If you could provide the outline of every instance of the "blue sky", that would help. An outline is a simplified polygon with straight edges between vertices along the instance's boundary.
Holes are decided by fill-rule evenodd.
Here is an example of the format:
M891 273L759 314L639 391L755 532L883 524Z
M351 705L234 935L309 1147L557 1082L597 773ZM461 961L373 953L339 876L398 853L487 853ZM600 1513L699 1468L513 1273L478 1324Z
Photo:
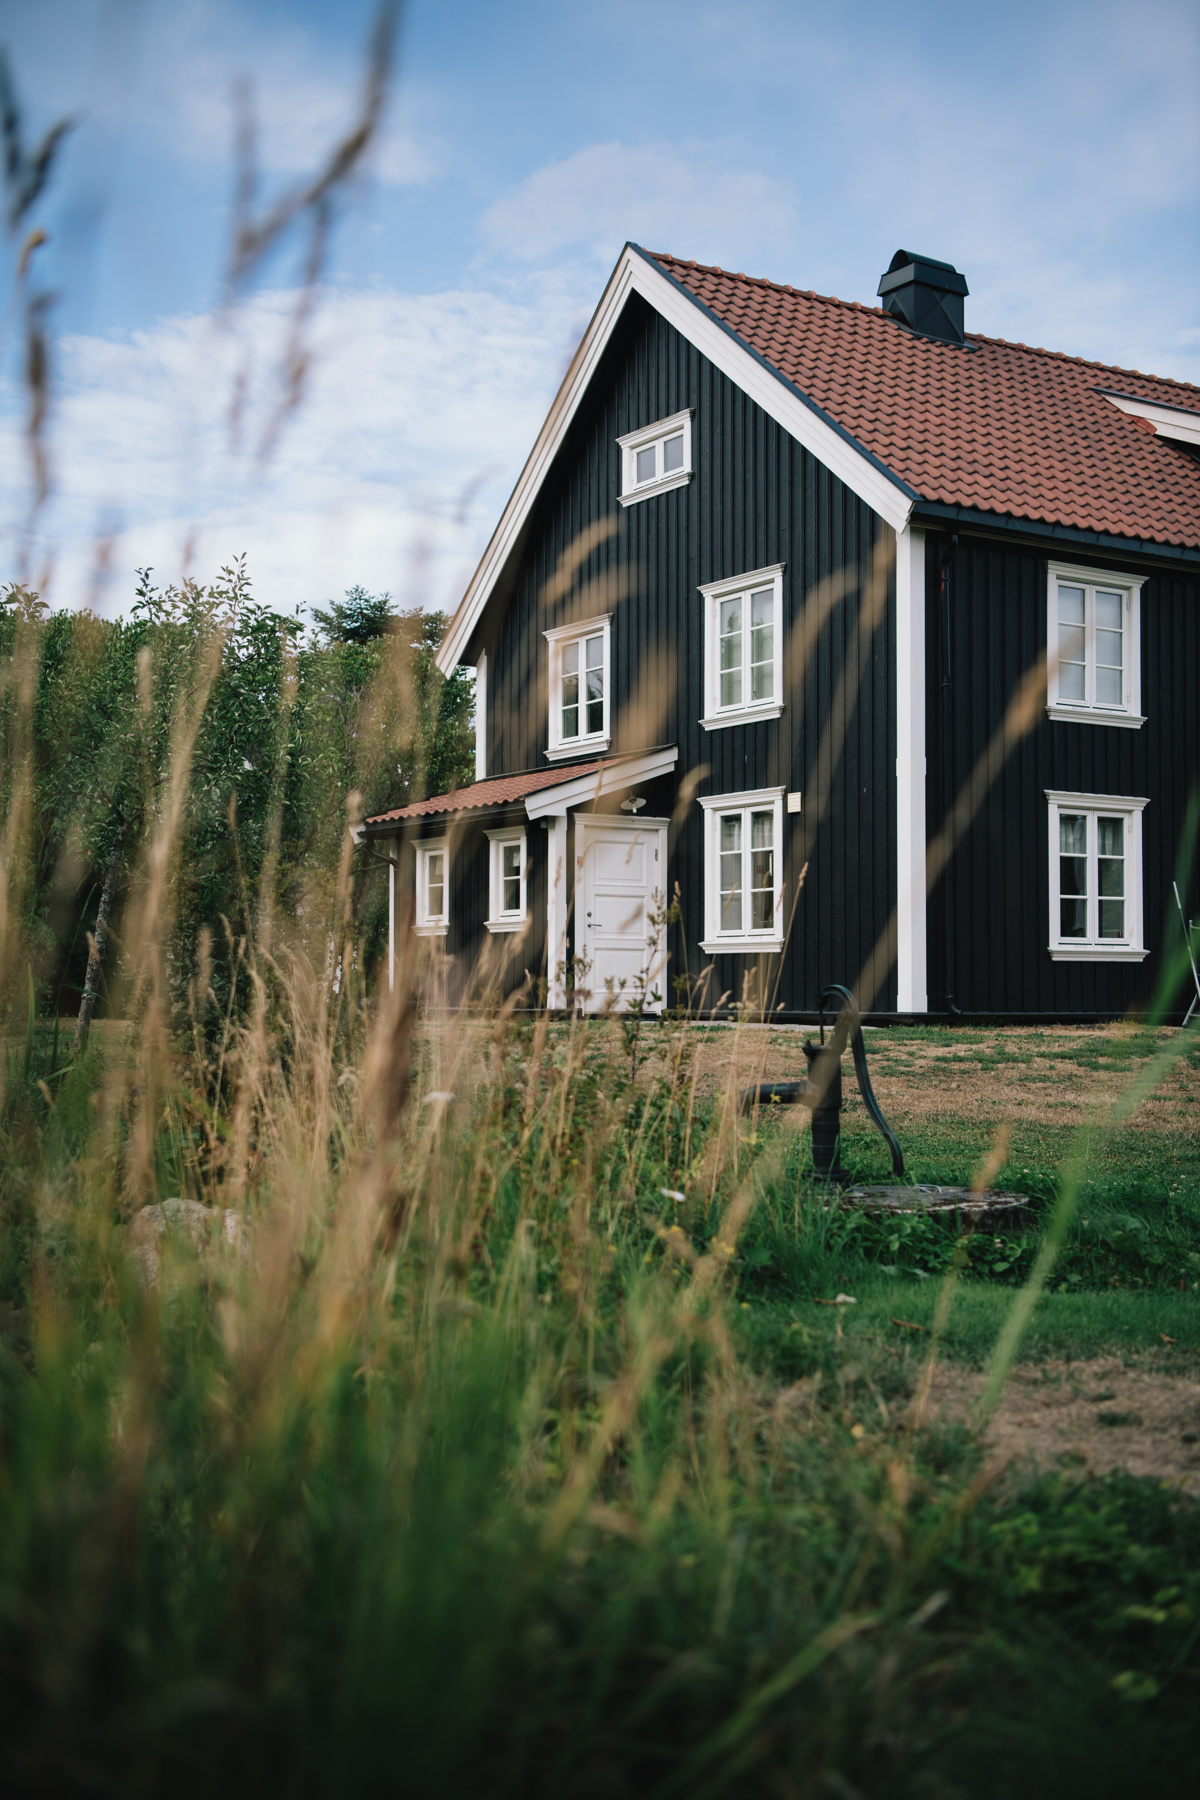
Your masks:
M261 598L287 610L320 602L356 581L430 606L453 607L517 473L624 239L867 302L898 245L951 260L968 275L968 327L1200 383L1200 16L1192 0L998 6L615 0L599 5L412 0L386 130L334 236L311 334L312 364L304 400L265 465L251 451L267 417L300 265L300 244L288 241L233 317L219 314L233 178L231 90L240 77L253 82L264 190L271 196L314 169L352 112L373 5L358 0L9 0L0 21L33 132L66 111L79 120L37 221L50 232L35 272L57 294L51 443L54 490L26 556L54 604L126 608L135 564L205 575L244 549ZM28 500L15 334L7 327L0 395L0 574L20 567ZM233 442L228 411L238 373L249 376L247 430Z

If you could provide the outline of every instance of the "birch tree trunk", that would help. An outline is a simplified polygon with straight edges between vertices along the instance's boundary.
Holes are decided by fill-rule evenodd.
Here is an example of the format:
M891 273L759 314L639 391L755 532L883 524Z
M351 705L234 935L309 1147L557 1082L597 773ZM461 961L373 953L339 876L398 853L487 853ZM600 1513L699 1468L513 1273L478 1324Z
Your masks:
M121 855L126 827L123 821L118 828L108 861L98 908L95 930L91 940L84 986L74 1039L74 1053L77 1057L86 1047L100 984L108 931L108 924L120 870Z

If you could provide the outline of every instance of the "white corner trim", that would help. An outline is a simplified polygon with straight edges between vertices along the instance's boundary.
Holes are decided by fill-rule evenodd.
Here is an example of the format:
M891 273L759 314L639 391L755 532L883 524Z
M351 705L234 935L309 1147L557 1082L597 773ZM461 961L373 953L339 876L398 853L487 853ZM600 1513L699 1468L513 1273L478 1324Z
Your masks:
M1115 811L1142 811L1150 802L1148 798L1105 794L1086 793L1074 791L1044 790L1044 794L1048 801L1054 805L1077 808L1081 810L1108 809Z
M1146 723L1146 716L1099 708L1090 708L1060 701L1046 706L1048 718L1059 722L1078 723L1109 727L1117 727L1138 730Z
M571 779L568 771L562 783L529 795L524 803L529 819L550 818L565 814L576 806L627 788L640 781L649 780L671 771L678 760L678 746L671 746L665 749L610 760L585 775Z
M480 781L486 779L487 711L487 656L486 651L481 654L476 666L475 707L475 780Z
M1156 434L1194 446L1200 446L1200 410L1172 406L1148 401L1104 390L1100 390L1108 401L1124 413L1145 419L1155 425Z
M436 665L445 676L457 665L532 508L554 457L562 443L631 292L637 292L686 339L898 531L907 524L913 503L909 495L789 389L782 375L776 375L629 244L621 254L512 493L438 651Z
M731 709L727 712L700 718L699 723L703 729L711 731L743 724L752 724L759 721L780 718L784 709L784 702L759 703L743 708Z
M607 753L611 740L609 734L590 738L573 739L553 748L548 748L543 752L548 762L555 763L571 760L584 760L590 755Z
M897 1009L901 1014L928 1012L927 973L926 765L925 532L909 527L897 534L896 594L897 688Z
M673 472L654 481L645 483L631 492L619 494L619 504L624 508L634 505L648 498L688 484L692 480L694 471L687 470Z
M1150 954L1149 950L1130 947L1117 947L1109 949L1098 946L1088 946L1078 949L1051 947L1049 954L1054 962L1142 962Z

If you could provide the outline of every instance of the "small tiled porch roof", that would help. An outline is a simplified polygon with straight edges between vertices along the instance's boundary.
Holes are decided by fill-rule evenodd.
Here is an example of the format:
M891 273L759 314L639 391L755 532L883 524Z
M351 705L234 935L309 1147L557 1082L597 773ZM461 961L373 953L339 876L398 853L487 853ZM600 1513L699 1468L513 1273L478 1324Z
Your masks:
M363 822L366 827L377 827L404 820L510 804L525 799L529 794L595 773L602 765L602 758L587 763L559 766L487 779L442 795L367 817Z

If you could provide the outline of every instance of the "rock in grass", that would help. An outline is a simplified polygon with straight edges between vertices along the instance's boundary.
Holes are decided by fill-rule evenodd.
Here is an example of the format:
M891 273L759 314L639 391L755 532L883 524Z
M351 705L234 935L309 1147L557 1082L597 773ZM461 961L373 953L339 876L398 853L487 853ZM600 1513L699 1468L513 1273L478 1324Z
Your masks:
M142 1208L130 1223L131 1255L145 1285L149 1287L157 1285L161 1272L161 1241L171 1236L181 1243L187 1243L202 1256L223 1245L238 1249L243 1256L249 1252L241 1214L233 1210L207 1207L197 1201L175 1197ZM214 1227L221 1220L220 1238L215 1240Z

